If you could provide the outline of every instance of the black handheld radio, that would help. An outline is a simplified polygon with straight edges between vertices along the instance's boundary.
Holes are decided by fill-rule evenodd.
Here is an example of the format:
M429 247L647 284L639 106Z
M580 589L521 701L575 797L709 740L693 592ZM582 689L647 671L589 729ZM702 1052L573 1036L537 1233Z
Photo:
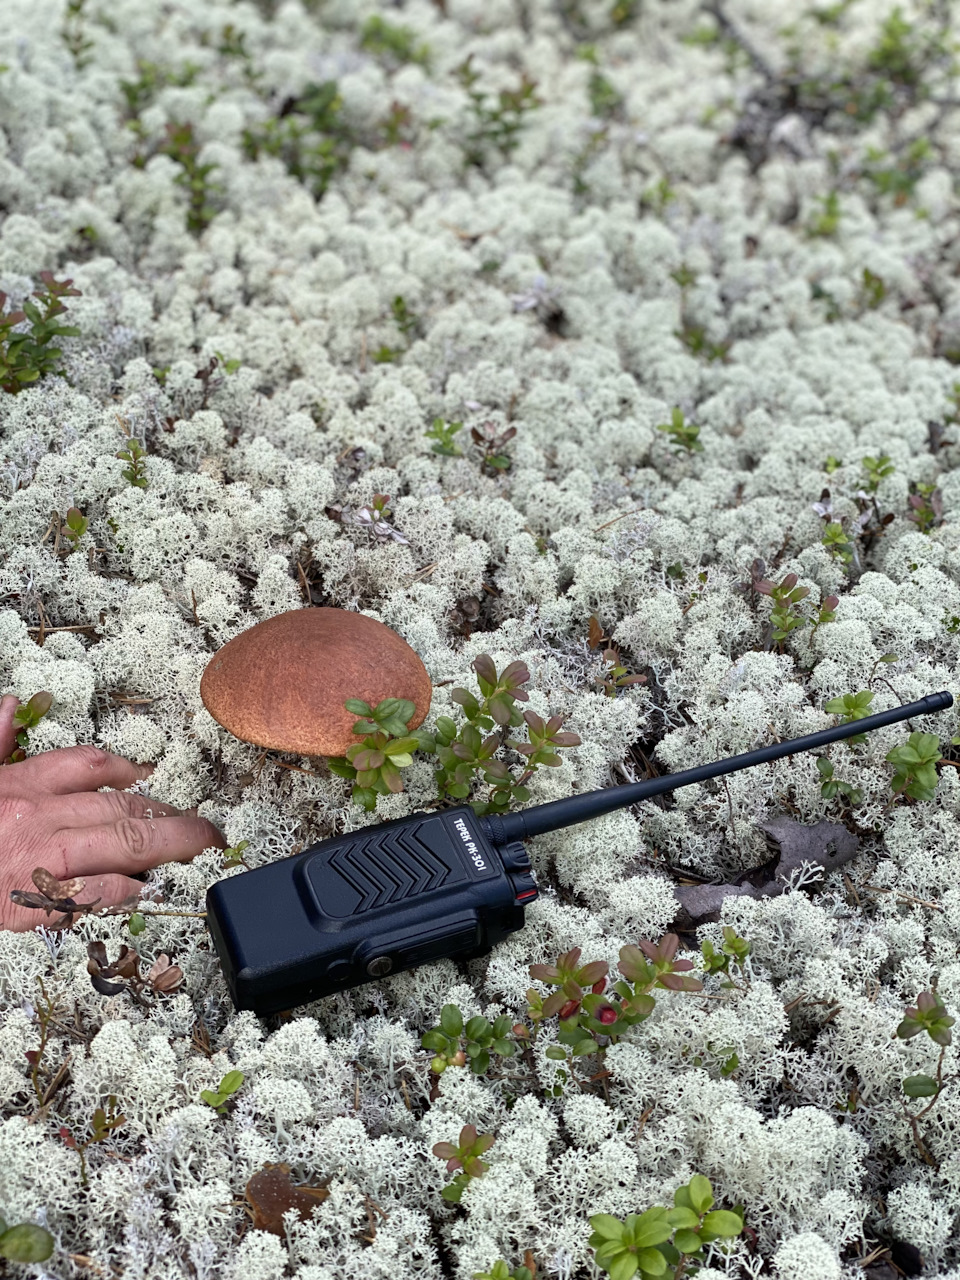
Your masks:
M213 884L207 894L207 920L235 1007L266 1016L441 957L464 959L479 956L524 925L524 909L539 893L522 840L584 821L668 791L821 746L918 715L926 715L952 706L953 696L945 691L865 718L670 775L576 795L509 814L477 817L469 806L420 813L325 840L297 855Z

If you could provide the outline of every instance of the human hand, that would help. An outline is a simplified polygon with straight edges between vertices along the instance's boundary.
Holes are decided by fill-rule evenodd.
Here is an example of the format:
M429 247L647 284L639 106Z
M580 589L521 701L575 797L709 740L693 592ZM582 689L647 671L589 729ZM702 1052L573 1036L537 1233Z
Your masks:
M41 866L62 881L81 876L87 883L79 899L87 903L99 898L98 907L115 906L137 897L144 887L135 874L171 861L187 861L208 847L226 848L226 840L213 824L189 811L121 790L152 774L152 765L139 765L89 745L46 751L22 761L0 767L0 928L24 932L42 923L50 927L52 918L37 910L16 906L10 900L10 890L33 890L32 871ZM16 748L13 719L19 700L8 694L0 700L0 762ZM104 786L116 789L99 793Z

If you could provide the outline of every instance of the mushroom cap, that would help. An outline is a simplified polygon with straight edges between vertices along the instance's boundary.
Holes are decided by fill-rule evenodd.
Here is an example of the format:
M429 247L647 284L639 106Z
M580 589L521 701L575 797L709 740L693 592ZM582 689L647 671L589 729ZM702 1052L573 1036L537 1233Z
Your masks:
M433 689L421 658L395 631L365 615L335 608L313 607L284 612L257 624L233 638L212 657L201 678L200 692L204 705L217 722L241 740L270 749L311 755L340 756L361 739L351 731L358 717L344 708L344 700L357 697L373 707L387 697L412 700L416 709L408 727L417 728L427 716Z

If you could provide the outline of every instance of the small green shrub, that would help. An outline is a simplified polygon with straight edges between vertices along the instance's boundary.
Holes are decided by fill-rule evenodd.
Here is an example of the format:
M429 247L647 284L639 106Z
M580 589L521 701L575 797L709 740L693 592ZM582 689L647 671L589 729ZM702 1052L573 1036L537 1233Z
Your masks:
M431 426L424 435L432 441L431 447L432 451L443 456L456 457L463 456L462 451L455 438L463 426L463 422L447 422L441 417L436 417Z
M683 413L680 408L676 407L672 410L670 423L658 425L656 429L669 434L675 452L679 455L703 451L703 446L699 439L700 426L686 422Z
M512 1057L516 1051L516 1043L509 1038L512 1030L511 1018L503 1014L492 1023L480 1014L465 1021L460 1010L455 1004L446 1004L442 1009L439 1025L427 1031L421 1039L422 1046L434 1053L430 1069L439 1075L450 1066L459 1067L469 1064L473 1074L483 1074L489 1067L491 1053L503 1057Z
M14 712L13 723L17 747L3 763L10 764L22 762L26 757L26 752L29 746L29 731L37 725L49 712L54 700L53 695L46 690L34 694L26 703L21 703Z
M60 529L60 533L68 542L70 551L74 551L78 548L80 541L87 531L89 526L89 521L77 507L70 507Z
M927 533L942 520L942 496L939 489L934 483L917 483L913 486L914 492L908 497L908 503L911 509L906 518L917 525L918 530L923 533Z
M200 164L199 159L200 145L195 136L193 123L175 123L169 122L166 126L164 139L159 148L159 153L170 156L180 167L180 171L174 179L175 183L186 190L188 198L187 213L187 229L198 237L206 228L217 214L216 197L222 193L222 187L211 180L210 175L218 166L211 162Z
M369 812L375 811L377 795L403 792L403 781L399 770L412 764L414 750L431 742L427 735L410 735L407 727L414 714L415 706L411 700L390 698L382 700L374 709L360 699L348 699L344 704L347 710L360 717L353 727L353 733L363 736L362 741L349 747L345 757L327 759L332 772L354 783L352 795L353 801Z
M701 1261L705 1244L722 1239L733 1239L743 1232L743 1217L735 1212L712 1209L714 1199L710 1182L701 1175L694 1175L688 1184L676 1189L673 1208L653 1207L640 1214L629 1214L624 1221L607 1214L591 1215L590 1222L593 1232L588 1243L595 1251L595 1263L615 1280L631 1280L636 1275L642 1280L660 1280L672 1267L674 1276L682 1276L689 1262Z
M499 1258L488 1272L473 1272L473 1280L534 1280L533 1272L526 1266L521 1264L511 1269L508 1263Z
M489 1169L489 1164L480 1158L494 1144L495 1136L490 1134L478 1134L476 1126L466 1124L461 1130L457 1145L447 1142L439 1142L432 1147L433 1154L446 1161L447 1172L461 1170L450 1184L442 1189L442 1197L450 1203L459 1203L466 1188L472 1179L482 1176Z
M870 494L876 492L882 479L894 472L895 468L887 454L879 457L865 456L861 461L861 465L867 477L865 487Z
M472 53L455 69L459 82L467 92L471 122L467 129L465 140L465 160L467 165L483 168L493 148L510 155L519 143L519 134L526 115L542 103L535 95L536 82L523 73L519 87L513 90L502 90L491 96L477 87L482 75L472 66Z
M935 765L941 760L940 741L937 735L915 731L910 734L907 742L893 749L885 755L885 760L895 765L896 771L891 782L893 793L892 802L902 793L921 801L933 800L939 780Z
M126 461L129 465L120 474L134 487L146 489L149 483L146 473L146 454L137 438L130 437L126 439L124 448L116 454L116 458Z
M870 705L875 695L871 690L864 690L854 694L845 694L829 700L824 705L824 712L839 715L841 724L848 724L870 714ZM866 741L866 734L857 734L846 740L849 744L862 743Z
M244 1082L244 1074L237 1070L232 1070L223 1076L216 1090L203 1090L200 1095L201 1100L216 1110L218 1114L227 1115L227 1102L242 1086Z
M396 62L402 64L410 63L429 68L430 52L428 45L418 41L416 33L407 27L393 24L388 22L378 15L371 15L364 24L360 33L360 46L365 50L376 55L388 55Z
M80 336L79 327L61 325L56 318L67 310L62 298L72 296L83 296L70 279L58 281L50 271L40 272L41 286L31 295L38 303L26 299L21 310L0 315L0 388L14 395L25 386L49 374L57 372L62 350L51 344L54 338ZM7 295L0 290L0 310L6 305ZM16 332L17 327L26 322L29 326L27 330Z
M829 521L826 525L820 542L828 551L834 559L839 559L844 566L849 565L853 558L854 547L843 528L842 522L834 521Z

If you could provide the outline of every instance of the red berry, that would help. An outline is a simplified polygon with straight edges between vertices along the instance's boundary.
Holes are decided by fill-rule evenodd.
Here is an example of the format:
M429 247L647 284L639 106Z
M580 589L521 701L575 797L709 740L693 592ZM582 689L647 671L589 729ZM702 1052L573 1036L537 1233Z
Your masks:
M603 993L606 987L607 982L607 978L605 977L595 982L592 987L592 992L599 995Z
M605 1025L610 1025L616 1022L618 1017L617 1011L611 1006L605 1005L599 1012L598 1017L600 1022Z
M575 1000L569 1000L559 1009L558 1017L562 1020L572 1017L579 1009L580 1002Z

